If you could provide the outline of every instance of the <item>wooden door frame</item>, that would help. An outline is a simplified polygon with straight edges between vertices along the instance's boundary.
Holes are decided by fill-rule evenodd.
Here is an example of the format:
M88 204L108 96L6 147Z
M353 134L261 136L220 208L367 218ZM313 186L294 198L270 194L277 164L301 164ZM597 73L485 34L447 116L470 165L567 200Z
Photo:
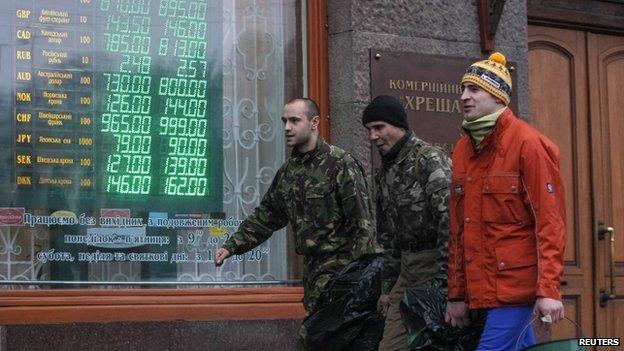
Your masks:
M302 303L303 291L302 287L258 288L153 289L118 289L0 290L0 324L100 322L142 321L286 319L300 319L305 315ZM321 111L321 133L328 141L329 135L329 120L328 115L329 105L327 11L327 0L307 0L306 4L307 58L308 67L307 76L308 96L318 102Z
M596 33L624 36L624 11L622 11L624 4L615 2L610 0L591 0L580 3L576 0L527 0L527 10L528 24L547 26L588 31Z

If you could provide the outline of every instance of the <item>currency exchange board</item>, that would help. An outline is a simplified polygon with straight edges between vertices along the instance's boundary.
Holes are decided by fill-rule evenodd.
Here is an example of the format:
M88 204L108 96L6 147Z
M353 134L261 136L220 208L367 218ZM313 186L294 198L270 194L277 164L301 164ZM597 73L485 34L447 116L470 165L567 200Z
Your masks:
M0 206L85 210L109 207L126 207L134 210L200 212L220 211L222 186L222 59L222 11L219 2L179 0L3 0L0 6L0 168Z

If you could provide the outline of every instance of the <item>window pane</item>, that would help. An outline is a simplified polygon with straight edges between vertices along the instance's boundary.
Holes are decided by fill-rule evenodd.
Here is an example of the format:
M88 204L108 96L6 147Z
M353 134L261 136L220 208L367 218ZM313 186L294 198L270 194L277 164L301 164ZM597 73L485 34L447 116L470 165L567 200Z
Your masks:
M288 277L287 238L285 231L276 232L270 240L245 255L233 257L221 268L214 268L213 253L257 205L286 156L280 117L284 102L304 92L301 3L294 0L186 0L11 0L0 3L0 120L5 127L0 132L0 196L0 282L10 287L18 287L17 282L82 282L81 287L119 282L135 285L223 282L285 281Z

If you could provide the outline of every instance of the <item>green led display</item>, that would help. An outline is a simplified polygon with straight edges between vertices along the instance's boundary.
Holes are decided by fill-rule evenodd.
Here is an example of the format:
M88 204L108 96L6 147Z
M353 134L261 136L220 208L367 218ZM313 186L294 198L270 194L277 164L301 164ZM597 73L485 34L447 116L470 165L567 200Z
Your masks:
M164 144L168 145L164 168L165 182L162 192L168 195L203 196L207 194L209 184L208 179L207 134L206 107L207 80L203 79L206 73L206 25L205 18L206 4L202 2L187 1L164 0L160 2L158 15L166 17L164 35L169 37L160 39L159 55L172 55L178 58L179 63L175 70L175 76L159 78L158 95L166 98L164 114L160 116L159 129L158 133L166 140Z
M0 188L18 193L9 200L28 206L50 203L59 208L130 208L134 211L201 213L221 212L223 205L223 142L224 104L223 19L224 9L220 0L1 0L0 22L7 55L0 68L1 80L11 85L7 91L14 91L14 98L0 101L3 111L13 111L0 117L2 123L13 127L12 137L3 142L2 148L13 152L14 157L0 160L3 167L12 169L0 182Z
M105 50L109 53L117 53L123 56L117 72L103 72L103 78L107 100L101 115L101 132L111 135L111 145L106 161L106 173L104 179L106 193L118 194L151 194L153 157L152 142L152 101L151 92L152 84L150 51L151 43L151 19L149 15L151 4L149 0L132 1L116 0L101 0L100 9L107 13L105 30L103 34Z
M106 192L117 194L149 194L155 192L162 195L193 196L206 196L209 191L209 155L207 111L208 104L207 93L209 86L205 78L207 69L206 52L206 3L202 1L157 0L158 12L164 23L162 35L154 36L152 32L152 1L145 0L136 2L102 0L100 10L107 12L105 30L103 34L105 50L110 54L121 55L118 71L102 73L107 99L101 115L101 132L109 135L110 146L107 161L105 184ZM174 63L155 80L151 56L155 51Z

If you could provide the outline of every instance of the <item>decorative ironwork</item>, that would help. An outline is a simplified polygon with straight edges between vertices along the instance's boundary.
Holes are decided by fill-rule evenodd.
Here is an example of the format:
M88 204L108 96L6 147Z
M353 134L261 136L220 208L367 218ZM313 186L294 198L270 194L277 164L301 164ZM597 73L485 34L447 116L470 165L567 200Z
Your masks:
M49 279L49 273L45 264L40 260L36 258L41 251L47 250L49 245L48 232L30 227L7 227L0 227L0 280L34 281L45 280Z
M259 203L262 195L268 188L273 177L285 158L285 151L280 119L284 95L284 44L283 5L279 2L252 0L224 2L223 29L224 36L223 47L223 153L224 171L223 198L225 215L241 221L248 216ZM285 230L282 230L255 251L260 254L247 254L243 259L234 256L220 268L201 263L183 263L178 265L178 281L264 281L286 279L286 247ZM207 258L224 240L215 243L214 237L204 234L197 245L179 245L179 250L192 255L199 254ZM226 237L232 234L236 228L229 226Z

